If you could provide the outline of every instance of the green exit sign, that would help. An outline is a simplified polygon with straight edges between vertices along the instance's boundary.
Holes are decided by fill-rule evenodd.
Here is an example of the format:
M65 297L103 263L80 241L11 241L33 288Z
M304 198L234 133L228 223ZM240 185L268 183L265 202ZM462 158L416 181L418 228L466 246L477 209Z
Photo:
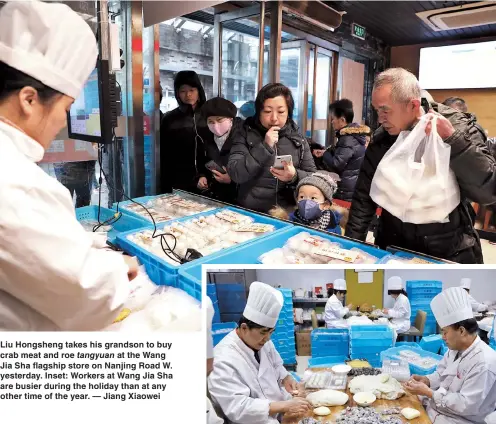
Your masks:
M357 38L364 40L365 40L366 35L366 31L365 27L361 26L357 24L353 23L352 26L352 35Z

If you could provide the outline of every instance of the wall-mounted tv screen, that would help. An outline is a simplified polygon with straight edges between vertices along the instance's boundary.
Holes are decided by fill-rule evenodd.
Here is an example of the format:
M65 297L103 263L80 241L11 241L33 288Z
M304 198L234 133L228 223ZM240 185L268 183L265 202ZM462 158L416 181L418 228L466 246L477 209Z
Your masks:
M427 90L432 89L459 89L482 88L492 88L496 87L496 41L454 45L439 47L433 47L421 48L420 53L419 81L422 88Z

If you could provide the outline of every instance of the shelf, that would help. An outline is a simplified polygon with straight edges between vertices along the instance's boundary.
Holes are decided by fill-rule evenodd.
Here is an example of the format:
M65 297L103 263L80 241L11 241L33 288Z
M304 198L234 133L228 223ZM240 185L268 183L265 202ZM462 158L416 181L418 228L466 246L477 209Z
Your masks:
M327 303L328 299L329 298L293 298L293 303Z

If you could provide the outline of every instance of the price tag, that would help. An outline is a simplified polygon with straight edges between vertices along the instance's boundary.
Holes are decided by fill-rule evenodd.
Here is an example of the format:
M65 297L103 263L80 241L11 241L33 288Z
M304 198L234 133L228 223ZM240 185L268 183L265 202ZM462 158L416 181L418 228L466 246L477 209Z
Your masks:
M242 225L234 230L237 232L250 232L263 233L273 231L273 226L271 225L265 224L261 224L253 223L255 224Z
M323 247L316 251L315 254L321 256L325 256L331 258L340 260L346 262L351 263L355 262L358 256L358 253L353 251L343 249Z
M216 218L222 219L228 222L236 224L239 224L244 217L242 215L229 211L222 211L216 214Z
M317 239L313 237L309 237L304 239L304 242L311 244L315 246L319 246L324 242L321 240Z

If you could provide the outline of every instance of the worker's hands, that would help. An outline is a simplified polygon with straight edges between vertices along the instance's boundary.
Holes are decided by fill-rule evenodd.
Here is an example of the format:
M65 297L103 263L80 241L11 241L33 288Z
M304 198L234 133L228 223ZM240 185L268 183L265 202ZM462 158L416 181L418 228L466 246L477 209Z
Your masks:
M298 393L298 385L294 378L290 375L289 375L282 380L282 384L284 388L289 394L293 395L297 395Z
M389 309L385 308L384 308L382 312L386 315L388 315L389 311Z
M273 148L278 141L279 139L279 134L280 128L278 127L271 127L267 132L264 140L266 144Z
M227 172L226 168L224 166L223 168L226 172L227 173L223 174L215 170L212 170L213 175L216 181L223 184L229 184L231 183L231 179Z
M426 134L430 135L432 128L432 120L436 118L436 126L438 135L444 140L445 140L452 136L455 131L453 126L450 121L440 114L431 109L427 115L429 120L425 130Z
M412 379L403 384L405 385L404 386L411 394L421 396L425 396L431 398L432 398L433 394L433 390L428 387L425 383L421 382Z
M203 190L209 189L208 188L208 181L206 177L201 177L199 180L197 185L198 189Z
M291 182L294 178L296 174L296 170L293 164L288 164L287 162L283 161L282 163L284 167L282 170L271 167L270 170L273 176L283 182Z
M418 375L412 375L411 379L415 381L423 383L429 387L430 387L430 381L427 377Z
M349 303L351 304L347 305L347 308L350 310L352 310L353 306L353 304Z
M128 277L129 281L132 281L138 274L139 267L139 263L136 257L132 257L124 255L123 256L125 262L128 267Z
M312 404L304 398L297 397L290 400L283 402L285 404L283 410L284 413L293 414L303 414L307 412L313 408Z

